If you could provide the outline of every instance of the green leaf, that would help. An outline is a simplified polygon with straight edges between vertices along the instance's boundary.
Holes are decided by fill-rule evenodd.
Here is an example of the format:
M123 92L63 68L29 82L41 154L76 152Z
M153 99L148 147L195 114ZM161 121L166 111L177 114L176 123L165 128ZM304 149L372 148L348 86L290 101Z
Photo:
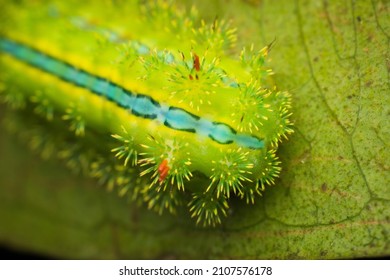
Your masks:
M222 1L199 8L205 17L232 17L238 25L242 40L237 44L254 41L257 45L264 46L276 39L270 54L278 88L290 91L293 97L293 116L296 132L277 152L284 168L274 187L269 187L255 205L246 205L244 201L233 201L229 216L221 228L214 229L198 229L186 214L160 216L143 207L128 203L125 199L96 186L96 182L72 175L61 164L39 160L2 131L0 138L0 243L7 246L34 251L60 258L258 258L308 259L372 257L390 255L390 145L390 91L389 72L390 22L388 1L284 1L273 1L230 2L228 6Z

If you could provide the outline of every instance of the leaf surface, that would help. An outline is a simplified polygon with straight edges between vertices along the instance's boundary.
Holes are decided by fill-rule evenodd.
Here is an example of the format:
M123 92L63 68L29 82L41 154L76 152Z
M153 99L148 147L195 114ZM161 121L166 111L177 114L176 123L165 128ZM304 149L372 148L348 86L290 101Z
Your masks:
M233 201L230 215L221 228L204 229L195 227L189 217L164 215L160 216L96 186L96 182L73 175L57 162L43 161L29 153L27 149L16 143L12 137L2 132L0 138L0 242L5 245L61 258L156 258L303 259L352 258L390 255L390 127L389 123L390 107L390 54L390 8L387 1L285 1L270 1L232 2L228 5L217 2L199 7L205 17L213 18L218 10L218 16L232 18L238 26L242 44L255 41L256 45L264 46L277 38L270 55L276 83L279 88L291 92L293 99L293 117L296 133L277 150L284 169L275 186L269 187L255 205L247 205L241 201Z

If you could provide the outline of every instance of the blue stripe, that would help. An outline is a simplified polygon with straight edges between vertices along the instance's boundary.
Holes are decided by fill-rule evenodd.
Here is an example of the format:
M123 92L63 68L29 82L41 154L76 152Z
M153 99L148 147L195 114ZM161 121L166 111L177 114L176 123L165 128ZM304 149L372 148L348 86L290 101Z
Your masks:
M240 134L228 125L223 123L211 122L211 121L192 114L183 109L175 107L169 107L160 104L150 97L142 94L137 94L127 90L112 82L100 77L79 69L67 63L20 43L3 38L0 38L0 50L24 62L73 84L80 87L86 88L94 93L105 97L119 106L126 109L133 114L139 117L156 120L168 127L177 130L192 132L209 138L221 144L226 144L235 143L240 146L253 149L259 149L264 148L264 141L252 135Z

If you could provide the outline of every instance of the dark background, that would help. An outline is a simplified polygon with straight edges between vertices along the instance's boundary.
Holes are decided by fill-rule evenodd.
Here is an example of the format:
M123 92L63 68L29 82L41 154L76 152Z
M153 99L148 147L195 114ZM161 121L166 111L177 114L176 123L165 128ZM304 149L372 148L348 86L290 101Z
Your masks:
M2 246L0 246L0 260L43 260L56 259L54 258L49 256L43 255L37 254L39 253L34 253L22 251L20 251L12 249ZM390 256L381 256L383 257L365 258L357 258L357 260L389 260Z

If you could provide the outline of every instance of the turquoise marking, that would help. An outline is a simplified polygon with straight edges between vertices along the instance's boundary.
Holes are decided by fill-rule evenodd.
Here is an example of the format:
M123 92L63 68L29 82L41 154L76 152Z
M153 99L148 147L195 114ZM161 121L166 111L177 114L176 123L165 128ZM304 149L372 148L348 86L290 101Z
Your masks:
M237 134L234 141L237 145L247 147L257 147L254 149L259 149L264 148L264 142L260 140L262 142L259 142L259 139L254 137L247 137L247 135Z
M109 85L109 82L105 80L97 79L96 78L91 88L91 90L99 94L104 95L105 95L106 92ZM70 80L72 80L71 78Z
M118 104L123 107L126 108L131 108L132 104L134 103L135 97L136 96L126 94L122 89L118 88L117 89L117 95L115 100L118 100Z
M165 123L166 119L167 119L167 115L169 112L169 107L163 104L160 104L160 109L157 116L157 120L161 123L167 126Z
M211 133L213 126L212 122L208 120L204 119L200 119L198 122L197 129L196 128L197 133L203 136L207 136Z
M78 75L78 71L76 69L72 68L67 68L66 72L65 70L64 78L70 81L74 81L76 80ZM49 71L48 69L47 71Z
M225 144L233 143L234 140L236 135L237 134L233 133L231 128L224 124L214 124L210 131L209 136L210 137L218 142Z
M89 75L82 71L81 70L75 80L75 82L78 86L85 87L90 87L88 86L92 83L91 78ZM61 73L60 71L59 73Z
M115 95L117 87L114 86L110 84L108 87L106 94L106 97L110 100L116 100Z
M165 125L176 129L185 131L194 132L196 131L197 123L197 119L194 119L191 115L186 112L182 110L177 108L173 109L174 108L169 108L168 112L166 113L165 120Z
M156 118L159 111L159 105L152 102L152 101L153 100L146 96L137 96L137 97L133 103L133 106L130 108L133 114L144 117L145 118L155 119Z
M65 81L87 89L94 93L105 97L119 106L126 109L133 114L139 117L156 120L168 127L177 130L185 131L208 137L213 140L221 144L226 144L235 143L240 146L253 149L260 149L264 148L264 141L254 136L237 133L235 130L226 124L211 121L192 114L183 109L159 104L157 101L148 96L131 92L105 79L74 67L74 66L17 42L0 37L0 50L22 61L57 77Z

